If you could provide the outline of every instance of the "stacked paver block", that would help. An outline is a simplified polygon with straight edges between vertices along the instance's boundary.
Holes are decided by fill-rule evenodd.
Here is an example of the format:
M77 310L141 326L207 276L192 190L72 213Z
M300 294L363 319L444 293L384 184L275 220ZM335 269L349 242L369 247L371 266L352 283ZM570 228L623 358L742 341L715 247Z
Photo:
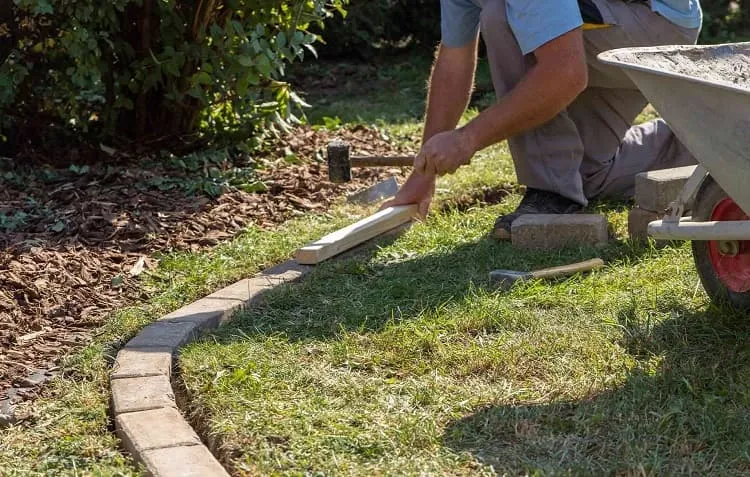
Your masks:
M677 198L685 184L694 171L696 166L688 166L676 168L650 171L637 174L635 180L635 207L630 211L628 219L628 230L631 240L646 240L648 223L663 217L671 202Z
M117 433L127 451L139 462L145 466L148 474L155 477L225 477L229 474L205 446L177 408L171 382L173 359L178 349L196 337L199 332L217 327L237 311L259 299L264 292L280 284L302 278L311 268L290 261L273 268L255 278L242 280L211 295L178 310L147 326L118 353L111 375L112 406Z

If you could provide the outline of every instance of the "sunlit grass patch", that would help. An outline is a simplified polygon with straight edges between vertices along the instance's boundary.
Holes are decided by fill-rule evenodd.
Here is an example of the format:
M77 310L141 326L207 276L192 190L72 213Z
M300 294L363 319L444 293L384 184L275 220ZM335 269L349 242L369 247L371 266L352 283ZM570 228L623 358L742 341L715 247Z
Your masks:
M659 249L618 240L603 249L570 249L558 252L519 253L508 244L487 239L486 233L497 213L510 206L503 204L460 212L447 212L415 226L398 239L347 260L320 265L303 283L272 291L262 306L246 311L232 325L186 350L180 362L195 412L201 415L238 472L295 475L306 472L359 475L418 474L547 473L679 473L685 471L741 474L748 464L744 453L750 442L740 429L750 421L747 409L749 355L744 344L750 330L743 318L712 309L698 287L688 245ZM524 283L508 292L496 291L486 279L492 268L524 269L565 263L598 255L609 261L604 270L562 281ZM624 210L607 210L621 239ZM715 424L709 428L706 413Z

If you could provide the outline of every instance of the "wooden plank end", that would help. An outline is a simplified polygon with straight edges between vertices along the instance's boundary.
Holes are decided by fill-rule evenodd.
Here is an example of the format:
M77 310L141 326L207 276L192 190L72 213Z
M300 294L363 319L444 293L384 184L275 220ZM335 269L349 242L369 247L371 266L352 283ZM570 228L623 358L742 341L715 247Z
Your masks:
M406 205L387 208L346 227L327 235L322 238L299 249L295 253L295 259L299 264L308 265L314 265L346 251L408 222L416 217L418 210L416 205Z

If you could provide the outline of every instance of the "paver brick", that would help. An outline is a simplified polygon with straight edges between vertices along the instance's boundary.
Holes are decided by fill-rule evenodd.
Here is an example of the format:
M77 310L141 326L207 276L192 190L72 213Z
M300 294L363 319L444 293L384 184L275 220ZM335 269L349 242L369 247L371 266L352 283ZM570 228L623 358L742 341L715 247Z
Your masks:
M178 410L174 408L161 408L152 410L127 413L117 415L115 420L116 432L124 447L133 456L138 458L147 450L171 447L202 445L200 439L193 429L185 420Z
M175 350L192 340L198 328L197 323L187 322L177 322L157 321L148 325L141 330L139 334L132 339L126 344L125 348L166 348Z
M168 376L161 375L132 378L111 379L112 403L114 414L118 415L124 413L142 411L167 407L176 407L173 391Z
M632 208L628 215L628 233L631 240L638 241L644 241L648 239L647 227L650 222L663 218L664 214L640 208L636 206Z
M644 172L636 175L635 182L635 199L636 205L643 209L660 212L664 212L669 206L671 202L677 198L684 185L694 171L696 166L687 166L678 168L664 169Z
M215 458L205 446L182 446L180 447L172 447L147 451L142 454L142 460L151 475L155 477L229 477L228 473Z
M173 350L169 348L123 348L117 356L110 375L112 379L152 376L165 375L168 379L171 375L172 359L172 354Z
M157 322L188 323L193 323L196 327L196 331L203 330L215 329L224 321L225 317L232 314L241 304L237 302L218 299L203 298L160 318Z
M170 380L172 357L179 347L193 339L200 330L214 328L231 317L234 312L258 299L266 291L282 283L293 281L308 273L312 268L289 260L270 269L256 277L240 281L176 311L147 326L119 352L111 376L112 407L115 415L117 431L126 449L145 465L150 475L157 476L203 477L228 476L225 470L207 449L177 410Z
M313 268L297 264L296 261L291 260L276 266L253 278L241 280L163 317L159 320L177 323L191 322L196 324L198 329L212 329L229 320L234 313L258 300L264 292L283 283L294 281L309 272Z
M592 246L606 243L608 239L608 224L605 216L596 214L527 214L519 217L513 221L511 229L511 239L514 246L519 248L540 250L561 248L568 246Z

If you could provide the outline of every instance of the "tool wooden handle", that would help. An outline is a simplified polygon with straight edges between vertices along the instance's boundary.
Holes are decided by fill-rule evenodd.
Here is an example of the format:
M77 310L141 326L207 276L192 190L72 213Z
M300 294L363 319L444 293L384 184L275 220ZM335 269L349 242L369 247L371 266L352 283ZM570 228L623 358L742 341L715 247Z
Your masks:
M604 263L602 259L597 258L572 264L556 267L549 268L531 272L531 276L534 278L551 278L553 277L571 275L580 272L588 271L602 267Z
M351 156L351 167L399 167L412 166L415 156Z

